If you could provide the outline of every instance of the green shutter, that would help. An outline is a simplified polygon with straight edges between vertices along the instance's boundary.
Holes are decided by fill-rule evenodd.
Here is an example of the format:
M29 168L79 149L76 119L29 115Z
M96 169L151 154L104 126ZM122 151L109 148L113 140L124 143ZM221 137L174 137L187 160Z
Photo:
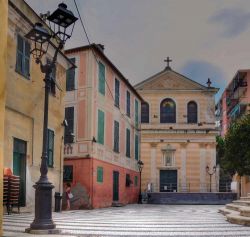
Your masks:
M138 160L139 158L139 139L137 133L135 136L135 159Z
M53 131L49 129L48 130L48 138L47 142L48 140L47 154L48 160L47 160L48 162L47 163L49 167L53 167L54 163L54 131Z
M105 119L104 116L104 112L100 110L98 110L98 143L103 144L104 144L104 122L105 124L104 119Z
M139 115L138 117L139 111L138 102L139 101L135 100L135 126L138 127L139 123Z
M66 91L70 91L75 90L75 68L71 68L67 70L66 75ZM76 62L75 58L70 58L71 62L75 64L75 60Z
M24 48L23 39L20 35L17 35L17 51L16 66L16 70L21 73L22 72L23 64L23 60L22 62Z
M135 176L134 179L134 185L135 187L138 186L138 176Z
M16 58L16 71L20 73L27 78L29 77L30 67L30 45L28 41L24 40L23 36L17 35L17 53Z
M99 92L104 95L105 95L105 67L100 61L99 63Z
M114 122L114 150L115 152L119 152L119 122L115 121Z
M130 130L128 129L126 129L126 156L130 158Z
M98 182L102 183L103 181L103 167L97 167L97 182Z

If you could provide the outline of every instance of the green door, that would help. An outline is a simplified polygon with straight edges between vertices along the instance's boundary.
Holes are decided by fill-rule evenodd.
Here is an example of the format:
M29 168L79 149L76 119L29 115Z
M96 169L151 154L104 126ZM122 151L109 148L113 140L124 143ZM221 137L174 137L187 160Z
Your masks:
M160 192L177 192L177 170L160 170Z
M25 141L15 138L14 138L13 157L13 174L19 176L20 176L20 206L25 206L26 202L26 150L27 144Z
M119 201L119 172L115 171L113 171L113 201Z

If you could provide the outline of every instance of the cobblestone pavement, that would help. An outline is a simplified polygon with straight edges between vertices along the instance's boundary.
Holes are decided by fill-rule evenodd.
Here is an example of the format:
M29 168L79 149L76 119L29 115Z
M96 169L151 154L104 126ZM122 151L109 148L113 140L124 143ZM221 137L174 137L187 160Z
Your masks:
M217 211L220 206L196 205L139 205L135 204L122 207L115 207L92 210L87 210L71 211L59 213L53 213L53 218L56 223L57 228L61 230L61 235L70 236L127 236L191 236L213 237L216 236L232 236L230 237L246 236L250 237L250 227L241 226L228 223L223 216ZM33 236L28 234L23 234L24 230L29 226L33 219L33 214L14 214L4 216L4 236Z

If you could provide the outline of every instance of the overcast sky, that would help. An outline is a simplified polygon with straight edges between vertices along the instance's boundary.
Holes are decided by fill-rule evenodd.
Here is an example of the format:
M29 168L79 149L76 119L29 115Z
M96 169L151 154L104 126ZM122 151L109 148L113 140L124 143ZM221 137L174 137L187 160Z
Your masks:
M172 69L189 77L203 84L210 78L213 86L224 89L225 85L230 81L238 69L245 69L250 68L250 0L244 0L123 0L76 0L91 42L105 44L105 53L111 60L129 80L133 85L164 69L165 65L164 60L168 55L173 61L171 65ZM56 0L26 0L37 13L55 10L60 1ZM87 41L79 21L78 21L72 37L67 44L66 48L86 45ZM73 0L64 0L68 7L77 16Z

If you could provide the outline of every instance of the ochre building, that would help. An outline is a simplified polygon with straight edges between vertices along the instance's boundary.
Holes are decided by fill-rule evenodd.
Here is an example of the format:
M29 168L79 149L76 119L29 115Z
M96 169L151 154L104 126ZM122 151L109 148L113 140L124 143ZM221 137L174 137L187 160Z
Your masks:
M33 186L38 180L40 176L40 169L42 149L44 102L44 74L41 72L40 67L35 61L30 54L32 43L24 37L32 29L34 22L42 22L41 19L26 2L22 0L18 1L10 0L8 9L7 64L6 87L5 91L6 95L4 121L4 167L11 168L14 175L19 175L21 180L20 199L20 206L30 208L34 205L35 194ZM64 128L62 125L64 118L64 103L65 87L66 69L74 65L61 53L59 53L56 69L51 75L59 83L61 90L59 90L54 83L51 87L49 98L48 131L48 167L48 177L55 187L53 191L62 191L62 177L63 157L62 153L63 147L63 136ZM50 45L45 60L51 60L55 49Z
M214 113L215 103L214 96L218 89L214 88L208 83L207 87L200 84L174 71L168 65L164 70L134 86L144 100L141 106L141 158L144 163L144 167L142 173L142 190L146 190L154 192L210 192L210 177L207 172L207 165L211 173L216 163L216 147L215 138L217 133L215 130L215 118ZM218 187L218 169L215 174L211 176L211 191L217 191Z

